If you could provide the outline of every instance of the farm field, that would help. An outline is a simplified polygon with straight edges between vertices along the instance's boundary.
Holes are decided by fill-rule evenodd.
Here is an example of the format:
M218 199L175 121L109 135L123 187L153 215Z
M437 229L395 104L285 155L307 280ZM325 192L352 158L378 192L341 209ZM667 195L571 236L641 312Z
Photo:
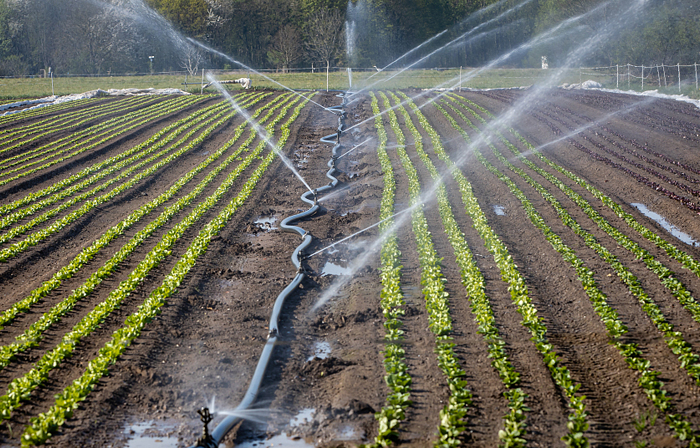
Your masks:
M335 162L338 187L319 196L319 213L298 223L314 237L308 255L381 221L376 227L302 262L307 276L284 305L278 341L252 415L267 424L243 423L228 434L225 446L247 446L283 431L290 435L257 446L434 446L687 446L700 446L700 251L696 239L700 238L700 110L686 103L594 91L552 89L509 127L482 138L491 121L519 103L527 90L436 93L411 89L365 92L348 105L340 152L352 151ZM300 237L280 230L280 221L309 207L299 199L306 189L245 119L219 95L147 96L86 100L0 118L0 418L0 445L125 446L146 427L145 437L189 447L202 434L197 409L207 405L217 413L212 426L242 401L268 334L268 321L276 298L297 273L289 259ZM338 117L316 105L337 106L342 100L333 92L305 92L306 98L278 91L237 92L233 97L272 137L312 189L326 185L332 145L319 140L337 131ZM308 420L289 424L301 410Z

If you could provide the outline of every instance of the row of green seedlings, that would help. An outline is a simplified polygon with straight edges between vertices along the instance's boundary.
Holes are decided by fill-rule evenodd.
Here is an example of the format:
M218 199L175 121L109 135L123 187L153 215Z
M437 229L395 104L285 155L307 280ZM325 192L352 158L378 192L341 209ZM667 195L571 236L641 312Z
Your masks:
M76 114L68 113L61 116L50 119L18 129L11 133L5 134L0 142L0 146L5 146L20 140L22 141L12 146L0 149L0 154L5 153L26 145L43 137L49 136L53 134L58 130L62 131L76 128L86 123L111 114L123 112L138 107L144 107L146 104L155 102L144 98L133 97L133 99L97 105ZM22 156L21 154L1 160L0 165L3 165ZM22 140L31 135L35 136L26 140ZM78 132L72 135L80 134Z
M12 114L0 117L0 126L10 122L22 120L42 115L46 115L68 109L78 107L95 102L103 101L101 99L91 98L86 98L84 99L60 103L31 110Z
M118 106L123 101L105 101L97 103L93 106L52 116L35 121L29 124L16 127L8 127L0 131L0 140L1 144L7 144L6 139L21 134L29 135L38 130L46 130L74 122L97 110L102 110L109 105L112 107ZM132 101L137 101L138 97L132 97Z
M0 251L0 262L5 262L41 242L60 231L98 206L110 201L115 197L136 185L184 154L207 138L212 132L233 117L233 112L212 124L184 147L134 176L124 183L104 194L86 202L79 208L64 216L50 225L31 234L21 241L12 244L8 247ZM192 131L174 145L179 146L190 138L195 131ZM212 122L215 118L209 118L205 123ZM16 229L24 228L20 226Z
M455 219L441 175L424 150L421 135L403 106L398 108L404 116L404 120L414 136L416 149L437 187L436 195L444 228L454 252L456 262L460 268L461 278L470 302L472 312L478 325L478 331L484 338L487 345L491 364L496 370L506 388L504 395L508 402L509 413L503 417L504 427L497 432L504 448L523 447L526 442L523 437L526 433L526 413L529 409L524 405L528 397L518 386L520 382L520 375L511 364L505 347L506 343L500 335L489 299L485 292L485 279L478 267L464 235ZM441 145L440 136L412 100L402 92L399 92L403 99L411 108L425 132L429 135L433 146ZM395 102L400 101L395 97Z
M0 170L5 172L0 174L4 176L47 159L46 156L38 162L36 161L13 170L7 170L10 168L44 155L54 153L52 156L59 155L77 147L73 144L84 144L101 136L97 133L106 129L110 131L116 130L127 125L129 121L148 117L164 109L168 105L167 101L153 104L147 107L141 108L96 124L76 132L72 133L31 150L24 150L13 156L8 157L0 162ZM179 100L171 100L171 104L176 104L182 102L189 102L193 99L180 98ZM13 149L20 148L25 145L25 142L21 142L7 149L8 151ZM127 110L130 108L126 108L122 110ZM63 148L63 151L57 151Z
M622 342L619 338L629 331L615 310L607 303L607 297L599 288L594 276L594 272L588 268L572 249L565 245L559 236L554 233L524 194L509 177L502 173L485 159L478 149L474 149L476 156L485 167L508 186L510 190L521 202L532 223L543 232L549 242L576 271L579 279L594 308L607 330L610 344L617 348L630 368L639 373L638 383L652 403L659 411L667 413L666 420L677 438L690 441L691 446L698 446L690 424L682 415L669 413L672 409L671 400L658 377L660 373L652 369L650 361L646 360L636 344ZM493 152L499 160L539 192L555 209L563 222L577 234L582 237L586 245L595 251L617 271L625 268L607 249L597 242L593 236L582 228L550 193L524 172L511 164L502 154L492 147ZM438 105L456 129L460 129L459 124Z
M449 157L441 145L434 148L437 155L447 166L456 181L461 193L466 212L473 221L473 225L483 240L487 249L491 252L505 282L509 284L510 297L523 319L521 323L527 328L533 341L553 379L568 399L568 405L570 409L567 425L568 433L561 438L568 447L586 447L590 445L584 433L588 428L585 397L577 394L580 384L574 382L567 367L562 364L553 346L548 340L546 327L531 299L525 282L506 247L489 225L486 216L481 208L469 182L457 166Z
M191 99L186 97L181 99L176 99L158 103L150 107L137 111L100 123L80 132L65 137L28 152L21 154L24 158L13 162L3 168L0 177L4 177L45 162L58 156L68 153L68 155L60 158L59 160L67 160L96 146L87 144L96 141L103 141L107 137L111 138L122 133L177 111L198 101L198 98Z
M210 185L218 175L236 160L240 160L241 154L247 150L255 138L256 134L253 129L250 136L238 149L211 172L188 194L164 210L161 215L136 234L101 267L67 297L49 311L45 313L21 335L16 338L16 342L0 347L0 368L6 367L18 354L38 345L43 338L43 333L74 308L75 304L80 300L89 296L101 282L111 276L128 257L148 238L158 229L164 225L174 216L183 210ZM246 123L242 123L236 131L233 138L220 148L207 160L178 180L177 187L181 188L210 164L230 149L244 131ZM26 310L33 303L26 299L11 308L2 315L3 326L11 318L19 314L20 309ZM285 107L276 121L281 119L297 100L285 106L284 101L273 108L260 120L261 124L267 121L279 107ZM41 288L32 292L28 298L35 299L39 295L34 292L41 291L45 295L46 291ZM253 161L254 156L241 168L237 168L239 173ZM144 279L147 272L143 274Z
M139 145L144 150L129 158L113 165L83 182L63 190L49 198L4 217L0 219L0 229L3 229L36 212L96 183L100 180L123 169L121 173L89 191L73 198L31 222L35 225L44 221L66 209L92 196L118 181L127 177L136 170L154 161L173 150L176 146L171 146L157 153L155 152L173 141L176 137L189 128L196 125L195 131L204 126L203 121L216 113L215 118L219 118L229 107L224 101L194 112L187 117L178 121L178 126L169 126L165 129L175 130L167 136L165 130L160 131L146 142ZM264 95L257 95L241 106L245 107L261 100ZM19 234L18 231L14 231L14 235L5 234L0 237L0 244ZM131 166L132 162L153 154L145 160Z
M682 333L675 330L672 324L667 321L660 308L648 294L643 289L637 277L625 267L606 249L596 243L594 236L582 230L574 230L583 238L586 243L597 244L593 248L615 271L617 276L623 281L630 291L639 301L643 310L654 324L664 335L664 339L690 377L700 384L700 356L692 352L692 347L683 337ZM654 258L651 254L614 227L603 217L582 197L554 176L538 167L528 160L526 164L562 190L603 230L609 235L614 238L617 243L628 250L637 258L643 261L648 269L658 275L659 279L690 313L696 321L700 321L700 307L690 293L681 282L674 277L674 273ZM517 148L500 135L506 145L515 155L519 155ZM472 111L473 116L478 115Z
M440 422L438 428L438 439L433 446L440 447L454 447L460 444L459 436L465 431L467 410L472 401L472 395L465 380L466 373L460 366L459 361L454 351L455 344L451 342L452 322L450 311L449 296L444 285L446 281L442 273L441 261L434 247L423 208L421 194L421 187L418 173L405 149L406 145L405 137L401 129L396 115L387 96L380 92L392 128L396 137L398 154L409 182L409 194L411 207L412 227L416 242L421 269L421 282L425 299L430 329L436 337L436 351L438 364L446 378L450 393L447 403L440 413Z
M400 286L401 274L400 253L394 225L395 197L396 185L391 162L386 150L388 139L382 120L377 99L373 92L370 92L373 112L375 116L375 125L379 142L377 152L383 176L383 191L380 209L380 234L383 239L381 251L381 263L380 274L382 287L380 304L385 320L384 325L386 332L384 353L385 381L391 392L387 397L387 403L375 416L378 422L378 433L370 447L375 448L388 446L398 439L400 422L406 419L405 411L411 405L410 396L412 380L405 362L405 350L400 343L404 339L401 318L405 313L403 307L405 303Z
M139 107L149 101L147 98L136 96L129 99L97 103L93 106L75 111L71 111L53 116L18 127L13 127L0 131L0 145L6 145L11 142L17 140L16 136L21 135L21 138L41 132L50 131L69 126L74 128L85 123L84 118L102 112L123 110L124 107Z
M10 418L13 410L20 406L22 400L29 399L32 391L46 381L49 372L58 366L66 357L70 356L79 342L91 333L139 286L144 282L149 273L171 254L173 246L185 232L220 201L245 169L258 159L265 146L263 140L226 178L212 195L203 200L197 207L164 235L158 243L119 286L110 292L109 296L82 319L62 340L56 348L44 355L31 371L19 378L14 379L9 385L7 393L0 398L0 419ZM85 288L94 289L101 280L92 278L85 283L78 297L72 297L73 303L86 294ZM287 107L283 108L278 117L267 126L268 132L273 132L275 123L280 121L297 100L293 100ZM68 311L59 304L50 311L49 319ZM179 201L183 206L194 199L196 193ZM109 264L102 270L113 270L118 266ZM218 172L210 177L209 181L215 177ZM237 156L230 159L235 160Z
M205 108L206 112L188 121L187 125L177 130L168 136L156 142L140 154L140 158L161 148L173 140L189 126L196 125L189 132L174 144L152 155L145 160L131 166L118 175L84 193L77 196L48 211L26 223L15 227L0 236L0 244L4 243L27 232L36 226L45 222L67 209L93 196L120 181L127 179L135 172L173 151L178 147L182 145L202 128L218 120L217 125L224 124L228 120L220 118L225 115L232 117L227 104L221 103L212 108ZM50 201L46 200L34 206L8 216L0 220L0 228L3 228L27 216L31 211L39 209L41 205L45 204ZM117 168L125 166L126 160L112 167L106 173L113 173ZM94 182L105 176L95 176Z
M218 159L235 143L244 131L246 123L242 123L235 131L233 138L196 167L182 177L165 192L153 200L131 213L127 218L110 228L89 246L81 251L69 264L62 268L40 286L0 315L0 328L9 324L21 313L28 312L32 306L52 292L59 288L62 282L73 277L103 249L156 208L171 199L197 175ZM126 243L106 264L91 275L86 283L77 289L65 300L67 303L87 296L102 281L111 275L133 250L187 203L181 201L180 205L171 206L155 220ZM265 110L272 109L262 120L267 120L272 112L283 104L276 100L258 109L252 116L254 120ZM6 365L18 350L14 348L2 348L0 352L1 365ZM248 147L256 133L251 133L251 137L239 149L220 169L230 164L233 158L239 157L242 150ZM17 344L24 345L26 341L31 341L38 332L36 329L30 328L31 335L18 337ZM284 95L277 98L283 99Z
M548 159L535 147L515 130L511 128L510 132L526 147L528 151L533 153L543 162L561 173L587 190L615 213L619 217L623 219L628 225L646 239L665 251L669 256L677 261L684 267L694 273L700 278L700 263L687 253L667 241L655 232L638 222L632 215L628 213L616 202L602 192L580 177ZM476 107L484 113L492 117L494 117L489 111L482 107L470 102L472 106ZM669 275L663 280L672 285L675 285L677 280ZM528 164L529 160L523 157L523 162ZM692 313L695 317L696 312L692 310ZM520 152L516 152L516 155L520 156Z
M122 127L118 130L107 131L92 139L93 143L89 145L81 147L71 153L50 161L39 166L0 181L0 187L16 180L30 175L60 163L103 144L138 127L166 116L180 111L185 108L190 106L195 103L202 100L201 98L196 98L185 102L168 102L164 103L165 109L151 116L139 121L127 123L128 127ZM19 167L16 171L32 166L52 158L57 154L54 154L38 161L33 162L24 167ZM95 138L100 139L94 142ZM11 174L6 172L4 175Z
M22 198L0 206L0 215L4 215L16 209L29 204L45 196L58 192L62 193L70 189L74 183L94 173L98 173L103 169L108 167L128 157L137 157L136 155L145 148L160 140L165 135L172 130L185 124L191 117L196 117L202 110L194 112L189 116L169 125L142 143L126 150L101 162L99 162L85 168L79 172L36 192L30 193ZM88 181L90 185L95 182Z
M145 325L160 313L160 308L165 304L167 299L175 293L185 277L201 256L205 254L212 239L217 236L234 214L244 203L265 173L268 167L275 159L277 151L270 151L246 182L239 193L219 214L203 228L160 286L152 292L138 310L127 318L123 327L113 333L112 340L100 349L98 356L89 362L85 372L61 393L56 398L55 404L45 413L31 419L30 426L26 428L21 438L23 447L45 443L57 429L70 417L103 376L107 374L110 365L114 364L132 342L139 336ZM289 137L291 124L295 121L304 106L308 103L308 98L296 107L289 119L283 124L277 146L281 150ZM275 129L272 123L266 127L271 135ZM262 141L258 147L262 150L267 144Z

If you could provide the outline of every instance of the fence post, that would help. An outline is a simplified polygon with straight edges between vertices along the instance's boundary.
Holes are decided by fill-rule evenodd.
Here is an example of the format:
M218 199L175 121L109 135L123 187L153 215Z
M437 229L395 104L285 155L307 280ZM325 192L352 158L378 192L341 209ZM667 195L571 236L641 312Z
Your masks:
M642 63L641 84L641 90L643 93L644 89L644 66Z
M619 89L619 64L617 64L616 69L616 75L617 81L616 88Z
M697 63L696 61L694 65L695 69L696 86L696 90L698 90L698 76Z
M53 71L51 71L50 74L51 78L52 92L52 96L55 96L54 88L54 84Z
M326 70L327 78L327 86L326 90L328 93L329 87L329 61L327 61L327 72Z
M665 68L665 66L662 62L662 68L664 75L664 87L666 88L668 87L666 75Z
M200 94L203 94L204 82L204 75L205 69L202 69L202 76L201 85Z
M677 66L678 68L678 74L679 80L678 84L679 88L679 93L681 93L681 77L680 68L680 64L679 62Z
M459 89L460 93L462 90L462 66L460 66L460 74Z
M628 86L628 90L630 90L630 65L628 62L627 66L628 70L627 72Z
M656 66L657 72L657 76L658 80L659 88L661 88L661 78L658 65Z

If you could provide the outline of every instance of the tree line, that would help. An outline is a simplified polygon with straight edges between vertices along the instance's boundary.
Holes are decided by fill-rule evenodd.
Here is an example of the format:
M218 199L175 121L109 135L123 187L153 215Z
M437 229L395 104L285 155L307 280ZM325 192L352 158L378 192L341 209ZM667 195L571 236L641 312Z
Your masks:
M512 67L537 67L543 54L549 57L550 64L604 65L633 63L658 64L693 63L700 58L700 4L683 0L647 0L639 17L626 25L623 9L633 1L569 0L177 0L0 0L0 75L22 75L48 72L83 74L139 73L188 70L192 73L203 67L236 67L233 63L178 39L172 30L197 40L254 68L288 69L331 66L382 67L434 36L440 36L395 64L401 66L425 57L417 67L479 66L512 51L500 64ZM603 36L593 51L587 52L577 61L574 48L591 36ZM569 19L581 16L549 36L551 29ZM544 36L535 47L527 44L535 36Z

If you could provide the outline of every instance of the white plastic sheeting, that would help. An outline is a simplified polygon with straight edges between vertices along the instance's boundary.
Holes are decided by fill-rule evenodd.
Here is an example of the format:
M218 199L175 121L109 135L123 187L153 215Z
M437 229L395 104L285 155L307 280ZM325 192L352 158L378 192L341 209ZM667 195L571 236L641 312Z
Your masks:
M592 80L588 80L580 84L561 84L560 88L568 90L583 89L596 90L611 93L622 94L669 99L682 102L686 102L694 105L700 109L700 100L692 99L685 95L677 94L679 95L671 95L657 92L659 90L649 90L642 92L632 90L610 89L603 88L601 84Z

